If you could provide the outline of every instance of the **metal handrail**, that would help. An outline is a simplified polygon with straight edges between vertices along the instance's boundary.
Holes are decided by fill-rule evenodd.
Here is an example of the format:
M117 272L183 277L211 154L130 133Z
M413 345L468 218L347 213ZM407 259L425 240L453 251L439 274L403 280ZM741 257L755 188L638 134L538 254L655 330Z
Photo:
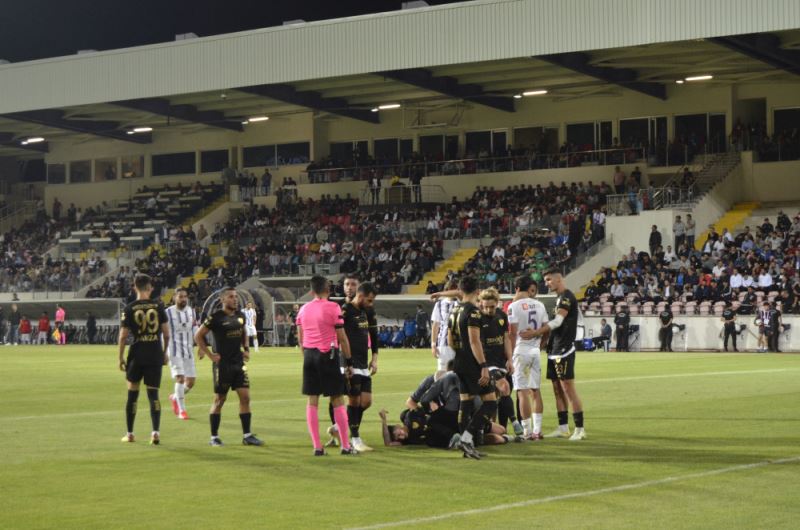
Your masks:
M382 205L425 203L443 203L447 202L447 196L443 186L437 185L393 185L374 188L368 184L365 188L361 190L360 205ZM398 194L395 190L403 190L399 197L391 197Z

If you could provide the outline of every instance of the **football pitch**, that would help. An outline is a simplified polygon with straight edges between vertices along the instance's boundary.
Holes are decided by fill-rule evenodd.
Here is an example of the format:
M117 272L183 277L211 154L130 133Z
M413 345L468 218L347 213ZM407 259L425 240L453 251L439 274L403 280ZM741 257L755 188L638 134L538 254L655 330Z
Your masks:
M580 442L551 439L482 449L489 455L481 461L463 459L460 453L421 447L383 448L377 412L383 406L396 419L408 395L435 366L428 350L382 351L372 410L366 412L361 437L376 450L350 458L334 452L323 458L313 457L305 420L305 402L299 391L301 358L296 349L263 349L249 362L254 431L267 442L265 447L242 447L236 395L231 395L222 413L222 448L209 448L208 407L211 401L211 372L208 359L198 363L199 383L187 397L189 421L174 418L167 397L173 387L166 369L162 384L162 445L148 446L150 423L146 395L140 394L136 444L119 443L124 431L125 376L117 369L115 346L21 347L0 347L0 497L0 528L364 528L401 527L412 528L644 528L796 528L800 507L800 356L761 354L655 353L580 353L576 364L577 384L585 405L587 439ZM552 391L544 385L545 432L556 427ZM320 408L322 432L327 425L327 410Z

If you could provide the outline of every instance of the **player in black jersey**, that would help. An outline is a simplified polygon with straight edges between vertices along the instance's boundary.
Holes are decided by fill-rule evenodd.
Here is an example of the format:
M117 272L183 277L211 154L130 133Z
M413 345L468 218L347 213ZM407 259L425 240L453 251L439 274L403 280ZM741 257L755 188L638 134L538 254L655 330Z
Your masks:
M481 328L482 322L481 313L477 306L478 298L478 284L474 277L466 276L460 280L459 288L462 294L462 302L451 315L449 326L449 343L456 353L453 371L458 375L460 384L460 419L461 439L458 446L463 452L465 457L478 459L482 456L475 450L474 437L481 433L494 416L497 410L495 386L489 375L488 365L485 357L481 340ZM475 413L473 397L480 396L482 404L479 410Z
M519 334L522 338L526 339L550 333L550 347L548 355L547 378L552 381L558 414L559 428L545 437L568 437L572 441L585 439L583 408L574 383L574 368L576 355L575 342L578 324L579 310L575 296L565 285L563 275L559 269L551 269L545 273L545 281L550 291L557 294L555 317L539 330L526 331L527 335ZM569 435L568 420L568 403L572 406L575 430L571 437Z
M672 352L672 343L673 333L672 326L673 316L668 306L659 314L659 319L661 323L659 331L660 347L660 351L665 352Z
M345 333L349 341L352 361L352 374L349 380L349 400L347 410L352 445L359 453L373 450L362 441L359 430L363 414L372 404L372 376L377 373L379 347L377 333L377 320L373 306L376 295L375 287L366 281L358 286L355 297L343 304L342 309ZM371 349L371 360L367 358Z
M721 318L724 323L724 351L728 352L728 345L729 337L732 339L733 351L738 353L737 344L737 336L735 320L736 314L732 308L730 302L727 302Z
M622 305L618 313L615 315L614 322L616 326L616 338L617 342L616 349L617 352L628 351L629 346L628 344L629 336L630 314L626 306Z
M507 376L513 375L514 371L512 359L512 350L508 318L507 314L499 308L500 296L496 289L491 287L482 291L480 295L480 303L482 315L481 341L485 348L485 354L491 376L495 383L498 402L498 410L500 418L499 425L505 428L509 420L513 423L516 434L521 435L523 430L517 419L514 405L511 395L511 387Z
M220 295L222 308L207 317L195 335L195 341L199 347L198 357L202 358L207 355L212 362L212 372L214 384L214 401L210 410L211 446L223 446L218 434L221 418L221 411L230 389L237 391L239 399L239 415L243 432L243 445L263 445L262 441L252 434L249 386L249 380L245 363L249 358L248 340L245 331L245 316L238 308L238 297L235 289L231 287L224 290ZM215 352L209 351L205 336L212 332Z
M149 299L152 293L152 282L150 277L144 274L138 274L133 281L136 294L136 300L127 305L123 311L119 337L119 368L126 373L128 396L125 409L127 426L127 434L122 438L122 442L135 442L135 437L133 432L140 382L144 380L150 405L150 411L153 430L151 435L150 444L155 445L160 443L159 427L160 423L160 405L158 391L161 381L162 367L168 363L165 346L169 340L169 330L165 310L161 302ZM126 362L124 355L128 336L134 337Z

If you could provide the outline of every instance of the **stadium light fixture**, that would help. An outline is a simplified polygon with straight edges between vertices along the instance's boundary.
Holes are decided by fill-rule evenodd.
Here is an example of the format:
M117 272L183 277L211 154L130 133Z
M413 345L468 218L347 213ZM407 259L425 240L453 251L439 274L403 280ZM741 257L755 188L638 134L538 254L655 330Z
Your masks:
M393 103L389 104L379 105L378 108L380 110L385 110L396 109L401 107L401 104L397 103Z
M677 85L678 84L684 84L684 80L683 79L679 79L675 81Z
M41 137L32 137L27 139L22 142L22 145L26 145L34 143L40 143L45 141L45 138Z
M701 81L713 79L713 75L700 75L698 76L687 77L686 76L685 81L689 82L696 81Z
M549 92L545 89L541 89L539 90L527 91L522 93L523 96L533 96L544 95L548 93Z
M378 112L379 110L379 108L377 107L373 108L372 107L371 112Z
M152 132L152 127L137 127L133 129L134 134L135 133L143 133Z
M521 99L523 97L522 94L514 94L513 97L515 99Z
M269 120L269 116L255 116L249 118L248 121L252 123L255 122L260 122Z
M244 120L240 123L242 123L242 125L245 125L249 124L249 120Z

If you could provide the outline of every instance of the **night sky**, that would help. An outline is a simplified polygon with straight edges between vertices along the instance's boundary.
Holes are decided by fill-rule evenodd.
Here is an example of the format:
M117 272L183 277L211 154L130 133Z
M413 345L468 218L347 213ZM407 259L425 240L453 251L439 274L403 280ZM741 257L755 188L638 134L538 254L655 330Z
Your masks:
M15 62L74 54L80 49L108 50L175 40L174 34L193 32L200 36L206 36L280 25L285 20L302 19L308 21L322 20L371 13L400 10L401 0L329 0L325 1L297 0L158 0L0 0L0 58ZM429 5L457 3L458 0L428 0Z

